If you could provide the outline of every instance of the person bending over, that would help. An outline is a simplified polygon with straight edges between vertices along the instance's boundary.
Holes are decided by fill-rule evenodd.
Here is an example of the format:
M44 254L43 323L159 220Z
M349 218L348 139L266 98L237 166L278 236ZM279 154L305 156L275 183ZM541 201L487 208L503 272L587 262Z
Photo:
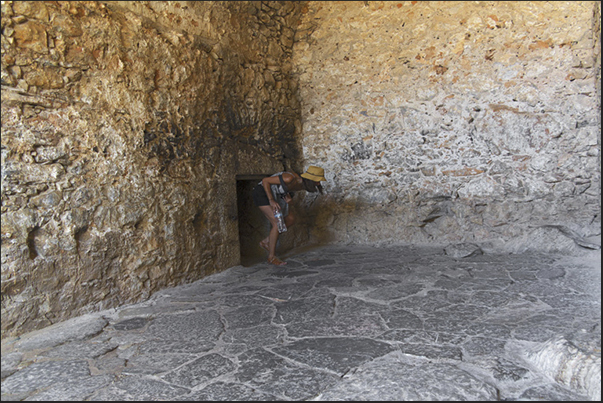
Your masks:
M324 174L324 169L316 166L309 166L307 170L300 175L294 172L279 172L265 178L255 186L252 192L253 201L267 218L271 224L271 229L268 237L264 239L260 242L260 246L268 252L268 262L277 266L286 265L287 263L279 259L275 254L279 233L277 225L277 221L274 214L278 209L282 212L287 229L295 223L295 218L289 211L289 204L293 196L293 192L297 191L318 192L323 193L323 189L320 181L326 181Z

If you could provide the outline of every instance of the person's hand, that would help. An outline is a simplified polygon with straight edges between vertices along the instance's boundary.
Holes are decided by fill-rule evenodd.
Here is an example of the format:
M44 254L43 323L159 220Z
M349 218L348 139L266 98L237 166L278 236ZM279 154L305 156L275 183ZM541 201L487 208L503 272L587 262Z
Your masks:
M272 200L270 200L270 205L272 208L273 213L275 213L280 210L280 206L276 201Z
M292 198L290 194L286 194L286 197L285 195L284 199L286 203L290 203L292 200Z

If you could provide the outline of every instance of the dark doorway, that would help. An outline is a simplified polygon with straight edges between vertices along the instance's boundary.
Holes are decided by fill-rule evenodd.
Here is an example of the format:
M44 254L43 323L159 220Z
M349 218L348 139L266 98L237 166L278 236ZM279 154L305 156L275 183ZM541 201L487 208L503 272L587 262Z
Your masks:
M250 266L265 261L267 257L267 252L259 246L259 242L269 235L270 225L268 221L261 211L254 205L252 197L252 190L266 175L239 175L236 177L237 189L237 200L240 250L240 264L244 266Z

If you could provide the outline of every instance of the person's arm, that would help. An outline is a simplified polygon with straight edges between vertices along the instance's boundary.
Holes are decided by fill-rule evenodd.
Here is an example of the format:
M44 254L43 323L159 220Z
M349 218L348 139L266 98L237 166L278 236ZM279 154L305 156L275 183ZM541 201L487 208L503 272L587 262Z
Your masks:
M278 176L270 176L262 179L262 184L265 190L271 206L274 212L280 209L279 204L274 200L273 195L271 189L271 185L279 185L281 184L280 180ZM293 175L289 173L283 173L282 175L284 183L289 187L289 186L293 181L295 179ZM287 200L286 199L287 203L291 200Z
M294 184L295 177L293 174L286 172L282 174L283 181L287 189L287 193L284 195L284 199L287 204L291 202L294 194L290 189L293 182Z
M280 206L274 199L273 194L271 189L271 185L280 185L280 181L278 176L265 177L267 178L262 179L262 184L265 190L267 196L269 200L270 205L272 208L273 212L280 210Z

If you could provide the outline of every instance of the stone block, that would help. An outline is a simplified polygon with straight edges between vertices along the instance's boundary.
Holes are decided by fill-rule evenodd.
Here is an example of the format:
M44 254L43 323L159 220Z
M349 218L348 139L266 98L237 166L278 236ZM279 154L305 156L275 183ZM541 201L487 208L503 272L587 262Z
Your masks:
M464 258L479 255L483 253L482 249L478 245L469 243L462 243L458 244L448 245L444 250L445 254L455 258Z
M49 14L47 8L43 2L35 1L19 1L12 4L13 12L18 15L24 15L24 16L39 20L43 22L48 22L49 18ZM3 12L4 15L4 9Z
M28 21L14 26L14 36L17 46L24 49L28 49L38 53L46 53L48 52L46 27L40 23L33 21Z

